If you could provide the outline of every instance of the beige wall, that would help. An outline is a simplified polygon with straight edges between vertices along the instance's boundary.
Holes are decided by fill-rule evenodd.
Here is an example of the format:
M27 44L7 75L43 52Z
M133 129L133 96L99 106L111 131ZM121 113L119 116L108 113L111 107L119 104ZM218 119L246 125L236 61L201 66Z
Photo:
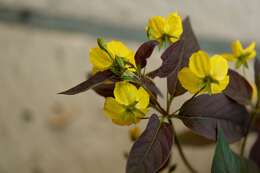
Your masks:
M127 136L127 129L114 125L104 117L102 110L103 99L97 96L91 91L75 96L63 96L55 94L83 80L86 72L90 70L88 62L88 49L96 45L96 37L88 33L76 33L60 31L44 30L22 25L0 22L0 150L0 173L7 173L37 173L41 172L52 173L86 173L101 172L122 173L126 164L122 154L131 147ZM50 16L69 16L89 20L107 21L118 26L122 25L131 28L137 28L142 31L148 17L157 14L164 15L176 9L181 13L191 15L193 24L196 31L202 38L214 40L215 38L226 41L235 39L252 40L258 41L260 37L257 31L260 25L256 23L259 13L260 2L256 0L246 1L229 1L225 0L213 1L202 0L198 1L150 0L127 1L117 0L75 0L71 1L57 0L0 0L1 5L13 9L28 8ZM213 151L213 147L199 148L186 147L186 153L195 167L203 173L209 172ZM187 172L180 159L176 150L173 150L174 163L178 162L178 173L183 173ZM137 49L137 42L124 40L133 49ZM180 132L184 129L181 122L177 121L176 125ZM155 56L153 66L160 63L159 58ZM161 80L157 81L165 93L165 87ZM180 104L181 99L175 102L175 109Z

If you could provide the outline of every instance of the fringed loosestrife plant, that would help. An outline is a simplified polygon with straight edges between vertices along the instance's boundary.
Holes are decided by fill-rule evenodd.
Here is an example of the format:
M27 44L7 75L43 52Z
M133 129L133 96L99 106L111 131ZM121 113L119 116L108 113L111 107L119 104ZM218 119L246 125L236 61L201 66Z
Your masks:
M200 94L205 93L214 94L221 93L227 86L229 82L229 76L227 75L228 71L228 63L226 59L219 55L215 55L210 58L206 52L202 51L198 51L198 52L193 53L189 61L189 67L185 67L181 69L178 75L179 80L183 87L189 91L189 92L194 94L200 91L201 90Z
M117 82L115 85L114 94L114 98L112 97L107 97L105 101L104 108L105 112L109 118L111 118L113 122L119 125L128 125L135 124L139 122L140 118L144 117L146 112L147 112L149 103L149 95L145 90L143 87L136 88L136 86L132 84L125 81L121 82Z
M74 95L92 89L98 94L105 97L104 108L105 115L116 125L131 126L129 134L134 143L127 157L126 173L157 173L166 169L170 172L178 171L178 167L171 163L172 150L172 146L177 148L184 163L189 171L193 173L199 172L195 164L191 165L184 152L178 135L172 122L179 118L184 125L199 136L190 135L190 146L198 141L204 147L205 137L213 141L206 141L207 146L217 140L215 153L212 163L211 173L259 173L258 165L260 165L260 127L258 121L260 121L260 61L255 58L255 84L251 84L240 74L229 67L228 61L235 61L236 67L244 66L249 68L248 62L256 57L255 42L251 43L247 48L243 48L239 40L232 43L232 53L219 52L211 56L201 49L192 28L188 17L183 20L178 13L174 12L165 17L155 16L149 19L146 29L148 41L140 45L136 52L128 48L123 42L113 40L108 43L102 39L97 40L98 46L91 49L89 54L90 62L93 66L91 75L87 80L60 94ZM148 60L157 46L161 52L164 47L161 57L162 63L160 67L150 72L145 71ZM250 152L250 161L244 157L244 151L247 141L247 135L252 132L259 132L257 140ZM164 97L152 79L156 77L167 78L167 92ZM191 95L190 99L184 101L180 108L173 110L171 106L175 99L188 91ZM240 157L230 149L228 144L242 139ZM146 129L140 134L140 128L136 125L141 121L148 121ZM164 108L159 101L159 97L165 98L167 104ZM253 85L257 86L255 92L256 101L252 101ZM150 115L148 110L156 110L154 114Z
M181 17L179 16L177 12L169 14L167 17L157 16L151 17L148 22L148 26L146 27L147 35L150 40L156 40L162 44L167 43L173 43L179 40L182 33L183 32L182 21Z
M248 61L249 61L256 57L256 49L255 51L256 44L257 43L253 42L246 48L243 48L243 47L240 41L238 39L231 44L232 53L224 53L223 55L227 60L231 61L235 61L235 66L236 68L240 68L241 66L242 65L247 68L248 68Z

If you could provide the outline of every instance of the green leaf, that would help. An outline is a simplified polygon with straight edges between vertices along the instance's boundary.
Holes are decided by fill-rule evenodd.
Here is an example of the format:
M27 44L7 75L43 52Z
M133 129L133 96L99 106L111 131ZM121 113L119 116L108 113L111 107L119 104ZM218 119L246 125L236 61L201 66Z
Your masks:
M222 129L218 129L218 136L217 143L216 147L211 170L211 173L259 173L259 169L257 167L253 162L239 156L232 151L229 147L229 145L224 136L223 130Z

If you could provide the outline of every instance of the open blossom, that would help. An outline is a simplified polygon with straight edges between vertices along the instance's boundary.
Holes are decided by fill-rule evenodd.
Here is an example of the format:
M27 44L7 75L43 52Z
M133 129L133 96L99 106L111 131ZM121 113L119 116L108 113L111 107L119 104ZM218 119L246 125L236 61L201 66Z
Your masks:
M182 23L182 19L181 18L178 14L177 12L169 14L167 17L157 16L151 17L148 22L147 30L147 34L150 40L156 40L160 42L160 43L167 42L173 43L177 41L180 37L183 31Z
M147 111L149 103L149 95L143 87L136 88L136 86L132 84L125 81L121 81L123 82L117 82L115 86L114 93L114 97L115 98L111 97L106 98L104 106L104 110L107 116L112 119L113 122L119 125L128 125L137 123L140 119L138 118L144 117Z
M235 61L236 65L235 63L236 68L238 68L242 65L245 65L243 66L248 67L248 61L256 57L256 49L255 51L256 44L257 43L253 42L246 48L243 48L243 47L240 41L238 39L231 44L232 53L224 53L222 56L226 58L227 60L231 61Z
M95 73L100 71L109 70L107 69L122 70L119 68L129 67L129 63L135 66L134 53L134 52L126 47L122 42L113 40L114 41L111 41L106 43L102 43L104 47L100 47L92 48L91 47L89 55L90 57L90 62L93 66L93 72Z
M192 55L189 61L189 67L185 67L179 72L178 77L183 87L189 91L189 92L194 94L200 91L200 93L205 93L214 94L219 93L224 90L227 86L229 82L229 76L227 75L228 71L228 63L226 59L219 55L215 55L211 57L209 57L207 53L203 51L198 51Z

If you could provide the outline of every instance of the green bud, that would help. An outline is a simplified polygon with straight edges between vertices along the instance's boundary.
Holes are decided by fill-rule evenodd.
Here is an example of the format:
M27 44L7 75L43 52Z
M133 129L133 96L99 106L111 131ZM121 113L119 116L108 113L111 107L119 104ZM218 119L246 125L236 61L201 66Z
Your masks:
M117 56L115 57L116 65L117 65L121 68L124 68L125 66L125 62L124 58L122 58Z
M98 38L97 41L98 45L102 50L107 51L107 46L105 40L102 38Z
M111 59L112 61L113 59L111 53L108 51L106 41L104 39L100 38L98 38L97 41L99 48L106 52L109 56Z

